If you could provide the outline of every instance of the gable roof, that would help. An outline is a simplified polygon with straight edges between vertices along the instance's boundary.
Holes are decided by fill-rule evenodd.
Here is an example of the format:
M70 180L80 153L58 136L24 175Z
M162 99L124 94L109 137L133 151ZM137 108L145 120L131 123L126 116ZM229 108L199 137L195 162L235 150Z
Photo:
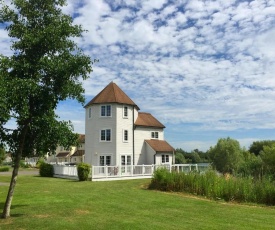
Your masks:
M139 111L139 107L122 91L114 82L111 82L98 94L89 102L84 106L85 108L93 104L111 103L115 103L131 105L135 106Z
M151 146L153 150L155 150L157 152L172 152L176 150L169 144L164 140L158 140L152 139L150 140L145 140L145 142Z
M69 152L60 152L55 156L58 157L69 157L67 156L71 153Z
M160 128L164 128L166 127L153 116L150 113L140 112L138 114L137 120L135 121L135 125L138 126L140 126L155 127Z
M72 156L72 157L81 156L85 155L85 150L77 150Z

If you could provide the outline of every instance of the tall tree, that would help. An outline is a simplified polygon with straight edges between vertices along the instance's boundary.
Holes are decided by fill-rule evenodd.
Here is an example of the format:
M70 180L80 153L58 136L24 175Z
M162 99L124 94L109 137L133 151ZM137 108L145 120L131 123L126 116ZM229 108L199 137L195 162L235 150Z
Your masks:
M214 166L219 172L226 173L232 173L237 170L240 164L242 163L243 159L243 150L240 146L239 142L236 140L232 139L228 137L229 138L223 138L219 139L217 143L214 147L210 147L209 151L209 156Z
M84 102L84 90L81 81L87 79L92 69L92 62L89 56L85 55L72 39L75 37L80 37L83 31L80 25L73 25L71 16L62 13L62 7L66 4L66 0L11 0L12 7L3 4L0 13L0 22L5 25L12 42L11 48L14 52L12 56L7 57L2 55L0 57L0 91L1 95L0 104L0 142L4 142L9 146L14 158L14 168L8 193L3 212L2 217L6 218L10 216L10 208L18 174L19 163L22 156L27 156L36 152L37 154L55 149L58 144L65 146L70 146L76 141L78 136L72 132L73 130L70 122L59 121L55 112L58 102L65 100L68 98L74 99L83 104ZM6 124L11 119L15 120L17 125L15 129L7 129Z
M250 153L254 153L257 157L261 152L262 150L263 152L264 146L268 146L270 147L274 145L275 143L275 141L273 140L264 140L260 141L255 141L250 145L249 150Z

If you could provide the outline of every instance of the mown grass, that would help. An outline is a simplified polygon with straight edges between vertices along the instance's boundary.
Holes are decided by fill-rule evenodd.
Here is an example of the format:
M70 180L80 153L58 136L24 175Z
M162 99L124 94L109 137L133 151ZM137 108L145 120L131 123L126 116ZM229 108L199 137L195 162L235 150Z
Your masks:
M37 176L19 176L18 181L13 200L11 212L11 218L5 220L0 218L0 229L96 229L274 229L275 223L275 209L270 207L253 206L245 205L238 205L200 199L183 194L162 192L146 189L151 180L146 179L140 180L117 181L101 182L81 182L63 179L49 178L44 178ZM0 174L0 207L2 210L8 189L8 185L2 185L9 181L9 176L4 176Z

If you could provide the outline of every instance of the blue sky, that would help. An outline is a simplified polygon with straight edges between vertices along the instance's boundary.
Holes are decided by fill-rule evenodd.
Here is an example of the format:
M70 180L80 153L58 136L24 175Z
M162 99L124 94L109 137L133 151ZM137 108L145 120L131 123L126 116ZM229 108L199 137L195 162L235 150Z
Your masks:
M166 126L165 133L166 140L176 148L181 148L188 151L197 148L201 150L206 150L211 146L215 145L218 139L229 136L238 140L242 146L248 147L254 140L275 139L275 0L240 1L230 0L223 1L197 0L179 0L175 1L163 0L80 0L69 0L67 5L63 10L74 17L74 23L82 25L88 32L84 33L82 38L76 40L80 47L93 59L99 59L99 63L95 64L89 80L83 82L86 93L87 102L91 99L109 83L113 80L140 107L141 111L150 112ZM84 133L85 129L84 109L74 101L66 101L59 104L57 111L61 119L69 120L73 122L76 132ZM0 53L10 55L9 47L10 43L6 31L0 28Z

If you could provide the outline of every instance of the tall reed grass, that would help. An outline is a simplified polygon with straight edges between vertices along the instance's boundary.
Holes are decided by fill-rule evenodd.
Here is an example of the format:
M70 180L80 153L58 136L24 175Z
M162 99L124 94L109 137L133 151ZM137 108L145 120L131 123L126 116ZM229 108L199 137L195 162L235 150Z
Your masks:
M156 170L150 183L149 188L156 189L164 191L185 192L206 197L212 199L222 199L226 201L245 202L250 202L269 205L275 205L275 183L271 181L267 178L263 178L261 181L255 180L251 177L240 178L229 175L218 175L214 170L210 170L202 174L195 172L191 172L187 174L182 172L169 172L166 168L161 168Z

